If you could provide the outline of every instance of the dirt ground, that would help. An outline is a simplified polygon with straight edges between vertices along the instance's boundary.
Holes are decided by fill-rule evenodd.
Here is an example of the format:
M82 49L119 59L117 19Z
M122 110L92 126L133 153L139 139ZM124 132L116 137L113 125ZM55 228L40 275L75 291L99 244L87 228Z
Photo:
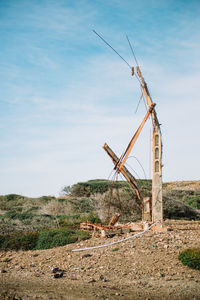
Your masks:
M200 221L168 221L164 223L170 230L166 232L161 232L149 231L137 237L113 246L99 249L81 252L72 252L71 249L94 246L118 240L126 236L116 236L112 238L96 238L52 249L45 250L9 252L0 252L0 299L82 299L86 300L99 299L146 299L192 299L196 300L200 299L200 271L191 269L183 265L177 258L180 251L186 248L196 247L200 247ZM64 271L62 278L55 278L52 269L56 267Z

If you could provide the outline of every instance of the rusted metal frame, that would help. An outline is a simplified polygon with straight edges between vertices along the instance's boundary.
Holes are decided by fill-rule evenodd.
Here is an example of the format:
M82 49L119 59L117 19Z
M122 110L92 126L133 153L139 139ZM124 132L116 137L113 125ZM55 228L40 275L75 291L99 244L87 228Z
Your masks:
M135 133L133 137L127 147L124 153L120 159L120 161L116 164L115 169L116 169L118 173L120 173L131 151L139 135L142 130L142 129L148 118L154 108L156 104L152 102L152 103L143 120L139 127Z
M142 212L142 217L144 213L143 198L137 185L137 182L135 178L128 170L124 165L122 169L121 168L121 173L125 178L128 182L132 188L136 193L137 196L139 200L140 205ZM118 163L119 159L109 146L105 143L103 147L103 148L110 157L115 165Z
M107 232L111 230L117 230L122 228L127 229L130 227L126 225L105 225L95 224L87 222L85 222L80 224L80 228L83 229L91 231L96 229L99 230L105 230Z
M163 217L162 194L162 142L160 126L157 116L156 112L153 108L151 115L152 115L153 125L152 147L153 159L152 168L153 166L152 185L152 222L159 221L161 222L161 228L163 225ZM148 88L146 82L145 82L140 70L138 66L137 69L137 73L140 79L143 93L146 102L149 107L153 102L152 102ZM156 136L157 138L157 143L156 140ZM157 156L156 158L156 154L157 152Z
M147 85L143 77L139 67L138 66L136 67L138 76L139 77L141 82L141 86L145 100L149 108L150 108L153 102L150 95ZM159 127L159 124L157 116L156 111L153 109L151 113L153 121L154 127L157 124Z

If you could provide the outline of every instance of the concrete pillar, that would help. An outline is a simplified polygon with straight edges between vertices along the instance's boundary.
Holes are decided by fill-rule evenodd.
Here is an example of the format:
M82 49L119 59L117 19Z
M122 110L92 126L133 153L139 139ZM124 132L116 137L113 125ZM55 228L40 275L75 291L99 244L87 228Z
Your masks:
M152 222L159 221L161 222L161 225L163 225L163 213L162 192L162 146L161 133L160 128L158 124L154 124L153 130L152 149L153 154L152 165L153 170L152 181Z

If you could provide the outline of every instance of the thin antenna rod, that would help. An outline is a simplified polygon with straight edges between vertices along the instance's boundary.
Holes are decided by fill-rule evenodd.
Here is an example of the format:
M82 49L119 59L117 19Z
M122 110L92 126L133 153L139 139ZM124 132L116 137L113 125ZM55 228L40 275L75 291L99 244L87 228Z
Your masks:
M106 41L94 30L93 31L98 37L99 35L99 38L113 50L123 61L127 64L130 69L132 69L132 67L130 65L118 52Z
M129 39L127 35L126 36L127 39L131 50L134 58L137 65L138 66L139 65L135 55L131 44Z

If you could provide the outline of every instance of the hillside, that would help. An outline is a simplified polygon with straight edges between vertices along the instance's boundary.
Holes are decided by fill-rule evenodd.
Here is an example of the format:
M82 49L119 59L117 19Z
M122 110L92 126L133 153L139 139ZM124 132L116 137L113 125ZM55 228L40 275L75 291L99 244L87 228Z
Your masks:
M199 247L200 241L200 195L199 182L189 182L167 183L163 185L163 196L165 224L169 230L164 232L149 231L137 237L132 238L119 244L95 250L89 250L82 252L72 252L73 249L95 246L117 241L126 237L130 237L132 233L126 233L122 235L103 239L95 237L89 239L87 233L78 231L80 222L87 220L91 222L104 222L108 214L108 207L110 207L110 215L118 210L121 214L121 222L141 220L140 208L135 194L126 182L115 183L105 180L91 180L65 188L65 195L58 198L51 196L45 196L38 198L30 198L18 195L10 195L0 196L0 223L1 227L0 242L1 249L0 254L0 268L1 272L0 287L0 299L50 299L65 299L69 300L82 299L86 300L100 299L131 299L199 299L200 291L199 270L194 270L182 265L177 256L182 250L193 247ZM151 194L151 180L140 180L142 193L146 196ZM60 270L61 277L56 278L52 270L56 268ZM20 249L15 251L10 249Z
M24 196L12 194L3 196L0 196L0 233L11 233L17 231L26 231L31 232L64 225L79 225L79 223L88 219L92 222L99 221L106 222L115 211L121 213L120 222L137 221L141 219L141 213L139 204L136 196L134 192L130 187L127 182L122 181L116 182L105 180L90 180L90 181L78 183L70 187L65 187L65 195L58 198L51 196L45 196L38 198L29 198ZM164 183L163 188L164 219L177 219L200 220L200 181L188 181L186 182L178 182ZM151 180L140 180L139 183L144 196L151 196Z

